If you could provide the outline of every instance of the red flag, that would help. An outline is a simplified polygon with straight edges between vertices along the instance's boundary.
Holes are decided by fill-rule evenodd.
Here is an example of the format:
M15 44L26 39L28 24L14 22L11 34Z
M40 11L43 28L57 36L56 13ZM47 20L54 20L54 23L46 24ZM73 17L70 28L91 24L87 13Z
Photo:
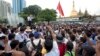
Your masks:
M58 12L59 10L60 15L64 16L63 10L61 5L59 1L57 8Z

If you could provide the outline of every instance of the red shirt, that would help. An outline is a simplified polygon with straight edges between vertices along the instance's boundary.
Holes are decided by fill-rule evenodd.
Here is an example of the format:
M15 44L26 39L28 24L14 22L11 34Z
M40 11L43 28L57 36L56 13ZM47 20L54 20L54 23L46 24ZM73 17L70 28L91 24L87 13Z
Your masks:
M60 43L59 45L58 43L59 53L60 51L60 56L64 56L66 49L66 45L64 43Z

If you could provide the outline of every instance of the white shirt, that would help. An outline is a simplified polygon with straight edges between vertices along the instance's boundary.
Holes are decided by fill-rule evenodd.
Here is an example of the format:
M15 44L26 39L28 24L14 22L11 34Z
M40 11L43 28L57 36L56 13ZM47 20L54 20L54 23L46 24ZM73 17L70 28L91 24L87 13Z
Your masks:
M27 19L28 21L32 21L32 17L28 16Z
M29 51L32 51L33 47L30 39L29 43L28 41L26 45ZM33 42L35 45L38 45L40 39L34 39ZM43 44L45 40L43 39L41 39L41 46Z
M56 41L53 41L53 46L52 50L48 53L43 56L59 56L60 55L57 43Z
M36 45L38 45L40 39L34 39L33 43ZM41 44L45 43L44 42L44 39L41 39Z
M15 40L18 40L20 42L24 42L22 41L27 40L27 36L23 33L18 33L17 35L16 33Z
M0 37L5 36L5 34L1 33L0 32Z
M63 43L67 44L68 40L69 39L64 38L64 42Z

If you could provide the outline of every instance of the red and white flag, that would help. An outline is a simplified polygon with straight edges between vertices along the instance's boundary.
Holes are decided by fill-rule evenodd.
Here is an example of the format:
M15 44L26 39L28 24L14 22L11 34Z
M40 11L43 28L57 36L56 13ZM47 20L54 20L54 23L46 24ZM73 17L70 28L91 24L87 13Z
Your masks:
M63 16L64 16L64 13L61 5L59 1L57 8L57 10L58 10L60 15Z

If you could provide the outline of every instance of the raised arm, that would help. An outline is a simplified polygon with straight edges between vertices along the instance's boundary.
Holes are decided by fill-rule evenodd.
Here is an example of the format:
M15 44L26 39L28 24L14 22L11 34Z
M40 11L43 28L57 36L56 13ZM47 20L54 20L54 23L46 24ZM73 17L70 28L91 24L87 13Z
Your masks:
M56 35L53 30L51 26L47 26L47 28L51 35L54 41L55 39L56 41Z
M96 52L96 56L100 56L100 41L97 41L96 47L95 48Z

